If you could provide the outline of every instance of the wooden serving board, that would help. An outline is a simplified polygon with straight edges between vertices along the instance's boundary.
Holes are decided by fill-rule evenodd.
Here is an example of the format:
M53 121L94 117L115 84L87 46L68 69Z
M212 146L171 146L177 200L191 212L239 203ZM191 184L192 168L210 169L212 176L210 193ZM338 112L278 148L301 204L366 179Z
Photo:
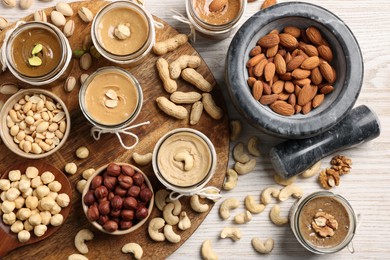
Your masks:
M81 196L75 189L77 182L82 179L81 172L88 168L96 168L111 161L135 163L131 160L132 152L144 153L151 152L159 138L172 129L184 127L191 127L200 131L210 138L216 149L217 155L217 170L209 184L221 188L227 167L229 151L229 130L227 114L219 121L213 119L204 112L198 124L194 126L190 126L188 120L178 120L165 115L157 106L155 100L158 96L170 96L163 89L161 81L158 76L155 64L158 57L153 54L149 54L146 60L137 67L128 69L139 81L143 89L144 101L142 110L134 124L150 120L150 125L143 126L133 130L140 138L140 142L134 150L128 151L121 147L115 135L103 134L99 141L95 141L90 134L91 126L85 118L79 108L78 99L79 81L76 88L70 93L64 93L63 83L49 89L59 96L66 104L71 114L71 133L66 143L57 153L44 159L60 169L64 169L65 163L74 162L79 166L76 174L68 177L74 190L72 200L72 210L64 226L51 236L37 244L28 245L15 250L3 259L63 259L74 253L78 253L74 245L74 238L79 229L86 228L92 230L95 234L93 241L87 242L90 251L86 256L90 259L129 259L128 255L121 254L121 247L125 244L131 242L139 243L142 247L144 252L143 259L162 259L167 257L184 243L207 216L208 212L200 214L192 211L189 205L189 198L181 198L182 205L192 222L191 228L185 231L176 230L181 236L181 243L173 244L166 242L155 242L150 239L147 233L148 222L154 217L162 215L160 211L155 207L147 223L142 227L133 233L121 236L112 236L99 232L89 223L84 214L81 205ZM77 14L79 7L86 6L95 14L102 7L108 3L104 1L87 1L70 3L75 13L73 17L66 19L74 19L76 26L75 32L69 39L72 49L81 49L83 39L85 35L90 34L91 23L87 24L81 21ZM0 174L11 166L27 160L13 154L4 144L0 144ZM78 60L74 60L74 66L71 74L77 78L83 73L91 74L100 67L114 65L103 58L93 60L93 66L87 71L83 71L79 68ZM199 55L193 47L187 43L175 51L162 56L170 62L184 54L193 55ZM156 41L161 41L176 35L177 31L161 20L155 17L156 20L164 24L164 29L157 29ZM153 173L152 166L139 167L148 175L156 192L162 187ZM203 60L201 66L197 69L209 82L216 84L214 77ZM87 159L78 159L75 155L75 150L80 146L87 146L91 153ZM216 103L226 111L222 93L217 86L212 93ZM198 91L194 87L179 78L178 85L180 91ZM10 72L6 71L0 74L0 84L6 82L16 82ZM0 43L4 41L5 31L0 33ZM124 137L124 142L132 143L131 137ZM45 10L48 18L53 7ZM33 20L31 15L23 20ZM8 97L2 96L2 101ZM189 111L191 106L185 106Z

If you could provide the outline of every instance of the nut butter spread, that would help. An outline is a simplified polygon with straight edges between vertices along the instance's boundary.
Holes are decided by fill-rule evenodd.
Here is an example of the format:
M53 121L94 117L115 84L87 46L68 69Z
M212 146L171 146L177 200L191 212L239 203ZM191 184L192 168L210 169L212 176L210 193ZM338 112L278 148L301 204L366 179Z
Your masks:
M97 74L88 85L85 94L85 99L86 109L91 117L97 122L104 125L116 125L122 123L132 116L135 111L139 101L138 97L138 93L133 81L123 73L110 70Z
M134 53L140 49L141 49L147 40L149 31L146 18L136 11L130 8L121 7L113 9L104 14L98 26L98 40L105 50L116 55L128 55ZM127 37L118 37L118 35L124 35ZM123 31L124 28L127 31Z
M20 74L31 77L37 77L45 75L52 71L59 63L62 56L61 44L57 36L47 30L39 28L32 28L21 32L16 36L12 43L12 56L14 67ZM42 50L35 55L41 60L41 64L38 66L32 66L29 60L33 57L32 53L35 46L40 45L42 45Z
M221 25L226 24L230 22L236 18L239 14L241 7L241 0L228 0L226 5L221 9L217 11L213 12L210 11L209 7L212 1L213 0L193 0L192 4L196 14L200 19L206 23L214 25Z
M350 223L350 219L346 208L335 198L327 196L315 198L309 201L302 209L299 220L299 227L301 234L306 241L308 243L316 247L325 248L332 248L342 243L348 235Z
M168 137L161 145L157 157L157 162L160 173L167 181L173 185L183 187L187 187L195 185L202 181L209 173L212 163L212 157L209 146L207 144L202 138L195 134L188 132L178 132Z

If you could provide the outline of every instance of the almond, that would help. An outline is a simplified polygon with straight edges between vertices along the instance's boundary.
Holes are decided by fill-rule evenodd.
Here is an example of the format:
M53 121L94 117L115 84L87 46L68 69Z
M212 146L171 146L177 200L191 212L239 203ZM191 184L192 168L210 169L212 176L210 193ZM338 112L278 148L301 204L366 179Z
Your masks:
M278 94L278 100L282 100L284 101L288 100L288 99L290 95L290 93L289 93L282 92Z
M319 60L318 56L314 56L307 58L301 65L300 67L303 69L307 70L311 70L317 67L318 67L318 66L320 62L320 58Z
M263 83L260 81L258 80L254 83L253 88L253 95L255 99L255 100L259 100L261 97L263 93Z
M313 83L313 84L317 85L321 83L323 79L322 75L318 67L314 68L311 72L311 80Z
M294 94L290 94L290 95L287 102L293 106L297 105L296 104L296 95Z
M279 33L280 44L288 49L293 49L297 47L298 46L298 42L296 38L290 34L284 33L280 34Z
M268 34L259 39L258 44L259 45L264 48L269 48L279 44L280 40L279 39L279 35L277 34Z
M278 94L282 92L284 88L284 81L278 80L279 81L275 81L271 88L273 93L276 94Z
M302 64L305 59L305 57L301 55L296 55L298 56L293 57L290 62L288 62L286 66L287 70L288 71L292 71L298 68Z
M287 53L288 52L284 49L279 49L277 53L281 55L283 58Z
M312 107L312 102L309 102L303 106L302 107L302 113L305 115L309 113L311 111Z
M261 5L261 9L264 9L276 4L277 3L276 0L264 0L263 4Z
M274 103L278 98L278 94L272 94L270 95L263 95L260 99L260 103L264 105L268 105Z
M264 72L264 77L267 82L270 82L273 78L275 74L275 64L273 63L268 63L265 65Z
M318 47L318 52L320 57L324 59L325 61L330 62L333 60L333 55L332 51L329 46L324 45L322 45Z
M301 33L299 28L294 26L288 26L283 29L283 32L291 35L296 38L299 38Z
M326 94L324 95L331 93L334 89L334 87L330 85L326 85L322 87L319 92L322 94Z
M292 77L296 79L304 79L310 76L311 71L309 70L300 69L296 69L292 71Z
M270 106L271 109L275 112L281 115L288 116L292 115L296 112L295 111L294 107L286 102L281 100L276 100L278 101L273 102Z
M264 82L262 82L263 84L263 94L267 95L271 95L272 91L271 88L268 83Z
M312 107L315 108L316 108L321 105L324 100L325 95L323 94L319 94L315 96L312 101Z
M316 27L312 26L311 26L306 29L306 35L309 41L313 43L313 44L317 46L321 45L322 41L323 41L321 33Z
M307 45L302 46L301 50L303 50L307 55L311 57L314 56L318 56L319 54L317 48L314 46L309 44L305 44Z
M253 48L252 49L249 54L251 58L252 57L253 57L257 55L261 54L262 50L260 46L256 45L258 46L256 46Z
M295 85L294 94L298 97L301 90L301 87L297 85Z
M253 67L257 64L263 59L265 58L265 55L261 53L262 54L259 54L255 56L248 60L247 64L245 65L248 67Z
M311 84L311 80L309 78L305 78L303 79L294 79L293 82L295 84L302 87L308 84Z
M222 10L226 5L228 1L229 0L214 0L210 3L209 7L209 11L212 12L216 12Z
M294 92L294 88L295 88L293 83L290 81L286 81L284 85L284 90L288 93L292 93Z
M286 68L286 63L284 59L280 54L276 54L274 58L275 69L278 74L285 74L287 69Z
M301 112L302 108L303 107L297 104L293 107L295 108L295 112L296 114Z
M247 68L249 77L254 77L254 71L253 73L254 67L249 67Z
M256 78L252 77L249 77L247 81L249 87L253 87L254 83L256 82Z
M288 80L292 80L292 77L291 72L287 72L284 74L279 75L280 79L287 81Z
M260 77L263 75L264 71L264 67L265 67L267 63L268 65L268 60L264 58L264 59L259 62L253 69L253 72L255 76Z
M275 46L268 48L266 52L266 56L269 57L273 57L277 54L279 47L280 46L276 45Z
M323 61L319 66L320 71L323 77L326 80L331 84L333 84L334 83L336 78L333 69L329 63L325 61Z
M287 53L286 54L284 57L286 64L290 62L292 58L291 53L289 52Z
M308 84L309 85L304 86L299 93L298 98L298 104L302 106L306 105L309 102L314 98L317 92L318 88L317 86L313 86Z

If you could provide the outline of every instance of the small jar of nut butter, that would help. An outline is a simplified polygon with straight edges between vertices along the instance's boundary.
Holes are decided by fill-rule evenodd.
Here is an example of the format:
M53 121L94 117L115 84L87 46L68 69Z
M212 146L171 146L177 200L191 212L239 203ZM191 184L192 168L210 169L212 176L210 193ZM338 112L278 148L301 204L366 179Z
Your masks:
M347 246L351 243L355 233L357 224L357 218L351 206L347 200L341 196L327 191L322 191L311 194L297 202L292 208L290 212L290 226L295 236L302 246L313 253L320 254L326 254L338 252Z
M107 59L117 64L133 66L137 65L144 60L144 59L151 50L155 42L155 36L154 21L151 15L140 5L131 1L115 1L105 6L98 12L93 21L91 29L91 34L94 46L101 55Z
M29 22L21 25L14 30L7 39L4 46L6 61L6 65L13 75L19 80L30 85L36 86L53 85L57 82L66 78L72 68L71 64L72 51L68 41L64 34L57 28L49 23L37 22Z
M199 34L205 37L217 40L221 40L227 38L237 26L243 15L246 8L247 0L225 0L221 1L213 0L186 0L186 11L189 20Z

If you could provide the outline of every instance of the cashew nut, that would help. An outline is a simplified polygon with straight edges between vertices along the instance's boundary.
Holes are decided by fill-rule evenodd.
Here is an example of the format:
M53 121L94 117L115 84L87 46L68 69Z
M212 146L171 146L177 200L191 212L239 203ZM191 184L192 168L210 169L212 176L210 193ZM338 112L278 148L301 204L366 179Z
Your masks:
M247 196L246 197L244 202L247 210L254 214L258 214L265 210L265 205L263 204L256 204L256 203L253 196L249 195Z
M319 161L312 166L301 174L301 177L306 178L312 177L313 176L318 173L319 173L321 166L322 161L321 160Z
M276 174L275 173L274 178L275 182L280 185L285 186L289 185L295 182L296 178L296 176L286 179L283 178Z
M233 209L237 208L239 206L239 202L237 199L233 198L228 198L221 203L219 211L221 217L225 220L229 218L230 216L230 210Z
M202 257L206 260L218 260L218 256L217 255L213 250L211 246L211 241L209 240L205 240L202 244L201 251Z
M180 235L176 234L173 230L173 226L168 224L164 226L164 234L167 240L172 243L176 243L180 242L181 238Z
M244 146L243 143L239 142L240 143L237 143L233 149L233 157L236 162L239 162L244 164L248 162L250 159L248 155L249 154L246 154L244 150Z
M181 202L180 204L180 200L176 199L177 200L172 200L168 197L166 200L167 203L172 203L174 204L174 208L172 212L174 214L172 215L178 216L180 214L182 207Z
M241 122L238 120L234 120L230 121L230 131L231 129L230 139L231 141L235 141L239 138L241 134L242 128Z
M208 199L214 202L217 202L222 196L220 194L220 190L218 189L209 189L203 192L206 194L217 195L213 197L215 198L211 198L209 197ZM206 197L202 195L198 196L203 199L206 198Z
M254 136L249 139L247 144L247 148L250 154L257 157L260 157L260 151L258 147L259 147L259 140L257 136Z
M166 198L168 197L169 193L166 189L160 189L160 190L156 192L155 197L155 204L160 211L163 211L163 209L166 204Z
M82 229L76 234L74 242L76 248L79 252L83 254L87 254L88 252L88 248L86 244L85 245L85 241L89 241L93 239L94 237L94 235L90 230L86 229Z
M264 189L261 194L261 202L265 205L270 204L272 199L271 196L277 199L280 192L280 190L278 188L274 187L269 187L265 189Z
M201 213L205 212L209 209L209 205L207 204L201 204L199 200L199 196L197 195L193 195L192 197L191 195L190 202L191 208L196 212Z
M288 223L289 221L287 217L284 217L280 216L280 212L281 210L279 205L274 205L270 212L270 216L269 214L270 219L274 224L279 225L283 225Z
M222 238L230 238L235 241L236 241L240 240L242 236L241 232L238 228L234 227L224 227L220 234L221 239Z
M183 151L185 152L180 152L174 155L174 160L179 162L183 162L185 171L189 171L193 168L194 164L194 160L193 156L187 151Z
M185 230L189 229L191 226L191 222L187 215L188 214L184 211L180 213L180 219L178 224L178 228L184 231Z
M270 238L269 238L265 241L264 242L258 238L253 238L251 242L254 249L258 252L262 254L266 254L270 253L273 249L274 245L274 240Z
M256 161L255 159L251 159L246 163L242 164L244 163L237 162L235 163L234 168L237 173L241 175L246 174L254 170L254 169L256 165Z
M232 169L228 169L226 175L226 180L223 185L223 188L226 190L231 190L236 187L238 180L238 176L236 171Z
M69 256L68 255L68 260L88 260L88 258L80 254L73 254Z
M143 155L144 154L139 154L135 152L134 152L132 156L133 159L136 164L143 166L149 164L152 160L152 153L148 153Z
M234 218L235 223L238 224L244 224L250 222L252 218L252 214L247 210L247 211L237 214Z
M174 215L172 211L173 211L175 206L174 203L168 203L168 204L164 206L163 211L163 217L166 222L170 225L176 225L179 221L179 217Z
M124 253L131 253L133 254L135 259L141 259L143 252L142 248L139 244L135 243L128 243L124 245L121 250L123 254Z
M286 200L291 196L292 196L298 199L302 197L303 195L303 190L299 187L293 184L290 184L282 189L279 194L279 199L280 201L284 201Z
M165 224L165 220L162 218L156 217L158 218L154 218L149 222L148 229L149 236L150 236L152 240L157 241L164 241L165 239L165 237L163 233L158 230L162 228L163 228Z

